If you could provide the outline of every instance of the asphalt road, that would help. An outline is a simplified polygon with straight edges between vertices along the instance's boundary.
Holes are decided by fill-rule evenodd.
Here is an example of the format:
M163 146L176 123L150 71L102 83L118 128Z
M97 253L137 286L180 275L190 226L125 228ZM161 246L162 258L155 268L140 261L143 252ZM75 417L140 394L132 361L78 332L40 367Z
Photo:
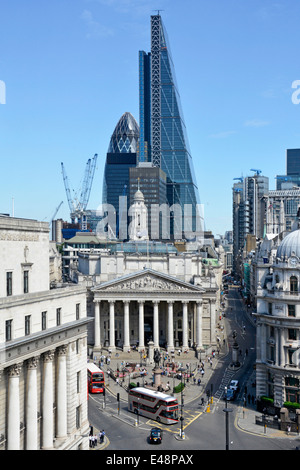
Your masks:
M179 439L180 423L170 426L164 425L163 442L158 446L149 443L150 428L157 424L140 416L138 426L134 425L132 414L127 411L127 406L126 402L120 402L120 410L117 414L118 405L114 396L107 395L106 399L108 407L103 409L103 396L90 396L89 403L89 416L91 424L97 429L104 429L108 438L107 445L103 451L107 452L128 451L129 455L144 451L152 453L170 451L178 454L192 451L196 452L205 451L226 450L226 444L230 450L290 450L295 449L295 441L287 439L274 438L258 436L253 433L243 431L234 424L238 408L243 399L244 385L253 372L253 365L255 361L255 326L245 311L239 294L236 289L230 289L228 296L228 306L226 310L226 331L229 345L228 354L220 360L207 387L213 389L214 402L210 413L205 412L198 399L185 405L184 412L185 440ZM233 331L236 331L242 366L234 374L234 378L239 380L241 387L240 393L235 402L230 402L228 407L232 410L228 415L228 436L226 440L225 406L223 396L224 386L228 384L233 372L227 368L232 360Z

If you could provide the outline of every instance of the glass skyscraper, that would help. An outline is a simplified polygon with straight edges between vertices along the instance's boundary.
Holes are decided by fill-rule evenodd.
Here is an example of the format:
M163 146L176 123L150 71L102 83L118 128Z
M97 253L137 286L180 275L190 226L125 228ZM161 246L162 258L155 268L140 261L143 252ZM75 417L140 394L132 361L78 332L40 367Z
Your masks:
M119 230L119 219L121 207L119 209L119 197L123 196L127 196L127 207L122 208L128 213L129 199L129 168L135 167L137 162L137 151L139 135L139 126L131 113L127 112L122 115L115 128L110 141L107 154L104 172L102 200L103 204L110 204L115 208L117 233ZM126 216L121 214L121 217Z
M189 148L185 125L181 108L180 98L177 86L172 58L166 32L160 15L153 15L151 19L151 54L140 50L139 59L140 137L138 159L142 161L152 161L153 165L160 168L167 174L167 201L170 207L175 204L180 205L183 213L185 204L189 204L193 211L192 224L188 229L195 231L196 227L196 207L200 203L191 154ZM171 217L171 234L176 231L176 220Z

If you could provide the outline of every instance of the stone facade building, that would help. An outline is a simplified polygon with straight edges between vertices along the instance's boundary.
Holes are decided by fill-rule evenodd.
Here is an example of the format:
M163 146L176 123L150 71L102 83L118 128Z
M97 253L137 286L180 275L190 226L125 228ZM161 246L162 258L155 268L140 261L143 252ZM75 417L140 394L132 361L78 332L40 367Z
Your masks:
M0 449L7 450L70 449L88 449L88 438L89 426L87 414L87 372L86 368L87 348L87 325L89 321L86 314L86 289L80 286L64 287L50 290L49 259L49 224L32 220L0 217L0 319Z
M259 265L258 276L256 325L257 323L257 349L256 372L256 387L258 400L261 396L273 397L275 407L281 408L285 402L300 402L300 305L299 301L300 285L300 230L296 229L284 237L282 241L276 239L269 250L269 257L264 253L265 263Z
M94 347L94 354L104 348L111 349L120 348L126 351L133 347L143 351L149 341L153 341L157 348L166 348L169 352L175 348L187 351L193 349L200 351L208 347L217 345L217 323L220 306L220 287L222 283L223 262L221 256L213 249L206 251L188 251L180 252L171 244L166 244L159 242L146 241L138 242L119 243L106 249L79 249L77 262L70 271L73 281L88 287L88 315L95 318L95 322L90 324L89 330L88 343Z

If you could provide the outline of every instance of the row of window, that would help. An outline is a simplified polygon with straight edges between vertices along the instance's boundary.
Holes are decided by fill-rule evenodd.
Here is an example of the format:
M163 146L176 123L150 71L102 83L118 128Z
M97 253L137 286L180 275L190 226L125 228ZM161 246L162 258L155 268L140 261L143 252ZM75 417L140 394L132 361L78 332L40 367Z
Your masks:
M5 340L10 342L13 338L13 318L5 321ZM24 322L24 335L27 336L31 334L32 322L32 315L25 315ZM41 314L41 329L42 331L47 329L47 311L43 311ZM56 312L56 326L61 325L61 321L62 309L57 307ZM80 304L76 304L76 320L80 320Z
M291 305L287 305L287 310L289 318L290 317L296 317L296 305L294 304L289 304ZM272 303L268 303L268 314L271 315L272 315L273 311L273 305Z
M6 295L8 296L12 296L13 294L13 272L9 271L7 272L6 273ZM29 291L29 272L28 270L24 270L23 273L23 293L28 293Z

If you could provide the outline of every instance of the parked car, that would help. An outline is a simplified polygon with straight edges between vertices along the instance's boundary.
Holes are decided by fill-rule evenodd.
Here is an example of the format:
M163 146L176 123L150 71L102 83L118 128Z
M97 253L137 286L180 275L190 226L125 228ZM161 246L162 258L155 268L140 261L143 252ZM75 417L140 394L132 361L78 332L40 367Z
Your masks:
M158 444L162 442L162 437L163 431L159 428L152 428L150 432L150 436L149 437L150 443L154 443Z
M239 390L239 384L238 380L231 380L229 387L231 389L236 392L240 391Z

